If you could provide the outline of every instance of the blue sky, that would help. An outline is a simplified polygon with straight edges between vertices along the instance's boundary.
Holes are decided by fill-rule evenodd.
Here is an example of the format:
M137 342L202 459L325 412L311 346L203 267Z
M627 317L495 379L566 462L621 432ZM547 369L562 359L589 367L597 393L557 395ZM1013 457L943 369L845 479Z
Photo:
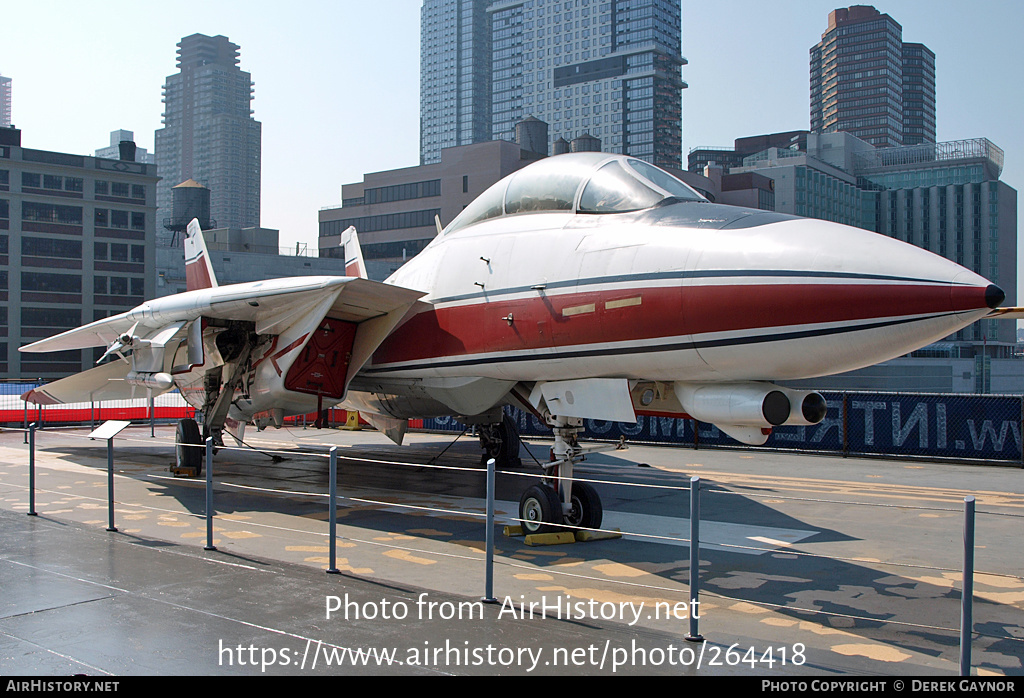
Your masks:
M282 245L316 244L318 209L340 204L340 184L360 180L365 172L418 165L419 0L248 2L221 0L165 2L39 0L6 5L0 51L0 74L13 78L13 123L22 129L25 147L85 154L108 144L110 130L133 129L138 144L152 151L155 130L161 126L161 90L165 77L175 72L176 43L191 33L222 34L241 47L241 65L255 80L254 115L263 127L262 223L281 230ZM683 0L683 53L690 62L682 71L689 86L683 97L683 153L696 146L730 146L735 137L809 128L808 51L826 28L828 12L843 4L818 0ZM904 41L926 43L937 55L937 124L939 141L987 137L1006 152L1003 180L1018 190L1024 185L1024 93L1020 31L1024 24L1024 3L1013 1L892 0L873 4L902 25Z

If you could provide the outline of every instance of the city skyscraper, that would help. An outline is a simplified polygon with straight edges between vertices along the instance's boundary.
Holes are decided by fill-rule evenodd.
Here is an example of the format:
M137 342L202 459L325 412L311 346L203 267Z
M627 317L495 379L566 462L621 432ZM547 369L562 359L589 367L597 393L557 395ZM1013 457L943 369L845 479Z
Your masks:
M163 88L164 102L163 128L155 132L155 154L161 178L158 194L160 224L171 215L172 195L170 189L188 179L193 179L211 190L211 217L219 227L240 228L260 226L261 124L252 117L251 105L253 86L250 74L239 69L239 47L223 36L211 37L195 33L178 43L177 74L168 76ZM162 244L169 244L171 233L160 228L159 239Z
M11 78L0 75L0 127L11 127Z
M491 30L486 0L426 0L421 9L421 103L420 164L440 163L440 149L448 147L491 141L491 107L490 103L491 61Z
M423 0L421 83L424 87L421 108L421 163L436 162L445 143L464 144L470 120L476 124L488 110L491 130L480 139L513 140L515 124L532 115L549 124L549 151L557 139L571 140L588 134L600 139L603 151L628 154L665 166L681 168L681 92L687 85L681 78L681 67L687 63L681 54L681 5L679 0L618 0L612 3L595 0L495 0L489 3L467 0ZM488 62L491 76L485 90L475 81L472 102L466 99L467 70ZM485 4L489 39L486 43L480 30L480 17Z
M828 27L820 42L810 49L810 131L821 133L845 131L877 147L887 147L935 142L936 132L935 96L935 54L922 44L902 43L902 26L891 17L870 6L853 6L834 10L829 14Z

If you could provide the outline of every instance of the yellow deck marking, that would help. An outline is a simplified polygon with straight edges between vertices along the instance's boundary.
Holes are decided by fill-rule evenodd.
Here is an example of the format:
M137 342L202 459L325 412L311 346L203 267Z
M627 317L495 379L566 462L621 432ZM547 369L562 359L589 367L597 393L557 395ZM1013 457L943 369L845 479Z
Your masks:
M607 564L594 565L593 569L610 577L639 577L649 574L648 572L631 566L619 563L605 563Z
M893 662L901 662L911 658L913 655L898 651L894 648L880 645L868 644L846 644L844 645L838 645L831 648L834 652L848 656L861 656L878 661Z
M425 565L429 565L436 564L437 560L419 557L413 555L409 552L404 550L390 550L383 553L385 556L402 561Z

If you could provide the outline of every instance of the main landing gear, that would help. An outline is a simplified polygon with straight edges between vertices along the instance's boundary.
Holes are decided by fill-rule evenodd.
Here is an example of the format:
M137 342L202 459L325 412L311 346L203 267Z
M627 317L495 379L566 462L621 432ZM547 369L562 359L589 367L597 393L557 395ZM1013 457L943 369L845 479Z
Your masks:
M250 357L258 338L248 323L231 323L224 331L218 334L215 341L224 363L207 370L203 377L203 386L205 397L202 411L204 422L202 431L194 419L180 419L176 428L176 459L171 471L176 477L197 477L201 474L205 457L204 449L205 437L212 437L214 447L223 447L223 431L235 393L242 385L242 381L248 370Z
M519 456L520 446L520 438L514 420L506 414L502 413L501 422L482 424L478 427L478 434L484 453L480 461L484 466L489 458L494 458L497 469L509 469L521 466L521 460Z
M178 421L175 434L175 463L170 470L174 475L180 477L198 477L202 472L202 468L205 456L204 441L197 423L194 419L186 418Z
M576 435L582 428L582 420L575 418L550 417L555 438L551 462L544 465L545 477L540 483L530 486L522 495L519 508L519 516L523 530L528 534L575 530L575 528L599 528L603 518L603 507L597 491L587 482L573 482L573 464L583 459L583 449L578 446Z

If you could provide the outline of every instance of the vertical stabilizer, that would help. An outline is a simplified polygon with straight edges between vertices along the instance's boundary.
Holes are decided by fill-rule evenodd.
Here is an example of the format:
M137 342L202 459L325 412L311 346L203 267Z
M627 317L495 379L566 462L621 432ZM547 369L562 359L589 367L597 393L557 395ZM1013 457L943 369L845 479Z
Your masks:
M368 278L367 268L359 244L357 232L354 226L349 226L342 234L340 240L340 245L343 246L344 250L346 276L364 278Z
M202 231L198 219L192 219L187 228L187 233L184 244L185 248L186 284L188 291L217 287L218 285Z

